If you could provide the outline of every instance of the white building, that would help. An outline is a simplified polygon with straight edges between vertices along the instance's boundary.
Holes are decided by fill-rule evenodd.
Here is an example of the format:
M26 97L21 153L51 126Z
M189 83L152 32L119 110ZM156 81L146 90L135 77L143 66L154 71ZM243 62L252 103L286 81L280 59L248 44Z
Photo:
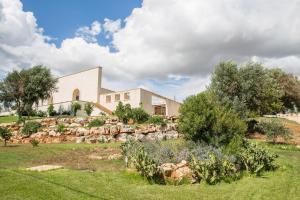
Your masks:
M115 111L116 107L120 101L124 104L129 104L133 107L143 107L145 111L152 115L156 115L177 116L179 108L181 104L173 100L140 88L122 91L114 91L103 88L101 84L102 74L102 68L100 67L91 69L58 78L57 87L57 91L46 101L40 102L38 106L38 110L46 111L49 105L53 104L56 111L66 111L70 110L71 104L73 101L77 101L82 104L82 108L85 103L90 102L95 105L92 115L98 115L102 112L103 113L110 114ZM84 115L83 109L77 113L80 115Z

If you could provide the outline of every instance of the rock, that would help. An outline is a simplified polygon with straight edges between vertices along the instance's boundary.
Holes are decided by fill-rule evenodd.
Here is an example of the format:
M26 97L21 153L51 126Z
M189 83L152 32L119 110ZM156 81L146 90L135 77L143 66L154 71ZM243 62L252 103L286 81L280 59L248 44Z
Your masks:
M49 133L45 132L38 132L33 134L29 137L34 138L39 138L47 135Z
M170 177L173 171L175 170L176 166L175 164L171 163L165 163L161 165L160 168L161 171L164 177Z
M60 136L61 134L60 133L53 130L52 130L49 132L49 136L55 137L56 136Z
M134 133L135 131L133 127L126 125L124 125L121 127L121 131L119 132L124 133Z
M77 123L76 123L72 123L71 122L70 127L80 127L82 125Z
M99 143L107 143L108 141L107 137L103 135L100 135L97 140L98 140Z
M94 160L103 160L103 157L101 156L93 155L89 155L88 158Z
M39 165L41 166L37 166L28 168L25 169L32 171L39 171L37 172L43 171L47 171L56 169L60 169L64 167L63 166L57 165Z
M116 140L122 142L126 142L127 140L127 134L123 133L120 133L122 134L118 134L116 137Z
M86 143L93 144L97 142L97 138L87 138L85 139Z
M81 137L77 137L76 139L76 143L81 143L85 141L85 137L83 136Z
M77 129L76 132L76 136L81 136L88 135L89 134L89 130L88 130L84 128L81 127Z
M114 160L119 159L123 156L120 154L113 154L108 156L108 160Z

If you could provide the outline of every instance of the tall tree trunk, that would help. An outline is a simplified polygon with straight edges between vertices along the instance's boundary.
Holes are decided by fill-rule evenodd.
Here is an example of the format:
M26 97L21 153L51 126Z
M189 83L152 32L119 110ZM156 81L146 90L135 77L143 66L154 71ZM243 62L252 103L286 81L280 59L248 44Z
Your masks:
M7 141L8 140L4 139L4 146L7 146Z

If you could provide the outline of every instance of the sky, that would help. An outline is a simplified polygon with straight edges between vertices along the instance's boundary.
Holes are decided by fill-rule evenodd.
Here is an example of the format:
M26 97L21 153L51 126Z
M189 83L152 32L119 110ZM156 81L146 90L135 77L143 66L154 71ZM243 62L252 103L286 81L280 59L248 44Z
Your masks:
M278 67L288 72L293 73L300 77L300 0L291 0L287 2L283 0L190 0L186 1L178 0L78 0L0 0L0 79L11 70L26 68L36 65L48 66L57 77L97 66L103 66L103 87L115 90L129 89L139 87L147 89L180 101L191 95L204 91L210 81L210 75L216 65L221 61L232 60L240 64L250 61L260 62L268 68Z

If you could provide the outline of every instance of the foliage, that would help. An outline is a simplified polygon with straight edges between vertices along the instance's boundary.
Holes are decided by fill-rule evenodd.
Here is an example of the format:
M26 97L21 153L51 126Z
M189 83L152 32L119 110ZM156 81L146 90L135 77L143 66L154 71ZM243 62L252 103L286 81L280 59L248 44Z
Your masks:
M130 104L126 104L125 107L122 102L119 102L114 113L119 119L120 120L124 123L127 124L130 118L132 118L132 110Z
M99 127L104 125L105 123L105 121L101 119L93 119L93 120L89 122L88 127Z
M245 118L257 115L267 114L280 111L282 108L281 98L283 93L277 81L270 75L269 70L264 68L261 64L250 62L238 68L236 64L232 62L221 62L216 68L212 76L212 81L209 89L216 95L218 101L223 105L234 109L241 117Z
M41 124L39 122L33 121L29 121L25 123L23 128L22 131L23 134L29 136L34 133L38 132L39 128L41 128Z
M41 117L45 117L47 115L46 112L44 112L40 110L36 112L35 116Z
M57 115L57 113L54 109L54 108L53 104L50 104L47 109L47 111L49 116L53 116Z
M237 172L237 168L236 170L235 164L228 159L224 157L220 157L214 152L210 152L207 159L198 159L193 156L192 155L192 160L190 163L191 168L196 176L196 177L199 182L202 180L206 181L206 183L211 184L215 184L221 181L222 180L228 181L236 179L238 177Z
M228 145L233 139L237 140L243 137L246 131L246 126L244 122L233 112L229 109L220 105L214 101L213 97L210 93L206 92L205 93L201 93L195 96L191 96L186 99L182 105L180 109L179 126L179 131L184 134L185 138L189 140L204 142L208 144L217 145Z
M74 116L78 115L77 114L77 111L81 109L81 104L77 102L72 102L71 107L71 111Z
M149 118L149 114L141 107L137 108L132 108L131 113L132 111L132 118L135 122L139 123L143 123L147 121Z
M279 86L283 92L283 96L281 98L281 102L282 100L285 110L289 109L293 111L295 108L300 109L300 82L296 76L292 74L289 74L280 69L271 69L269 73L277 82Z
M166 124L166 123L163 117L159 116L151 116L148 121L148 123L158 125L165 126Z
M0 136L4 141L4 146L8 145L7 144L7 141L11 138L12 134L7 128L4 128L0 127Z
M90 116L93 111L94 107L91 103L87 102L89 103L87 103L84 105L84 109L87 115Z
M36 66L28 69L23 69L20 71L15 70L11 72L5 77L3 81L0 82L0 101L7 105L11 107L15 107L18 115L20 118L22 114L25 110L28 114L30 112L34 103L38 103L38 101L46 99L56 90L55 86L57 81L52 75L49 68L48 70L46 67L40 66Z
M242 167L242 168L246 169L249 173L259 175L263 171L274 170L277 166L274 164L275 158L279 157L275 154L271 153L262 147L258 146L257 144L253 144L245 141L244 145L243 146L237 154L238 159L241 161Z
M65 126L64 124L58 124L56 130L57 132L62 133L64 132L66 127Z
M34 147L38 147L39 143L39 141L35 139L31 139L30 142L33 148Z
M267 138L273 142L274 143L276 143L278 137L282 137L285 141L291 138L292 133L291 133L290 129L286 128L282 122L278 120L272 119L267 120L265 119L266 120L261 120L256 126L256 128L260 133L265 134L266 134Z

